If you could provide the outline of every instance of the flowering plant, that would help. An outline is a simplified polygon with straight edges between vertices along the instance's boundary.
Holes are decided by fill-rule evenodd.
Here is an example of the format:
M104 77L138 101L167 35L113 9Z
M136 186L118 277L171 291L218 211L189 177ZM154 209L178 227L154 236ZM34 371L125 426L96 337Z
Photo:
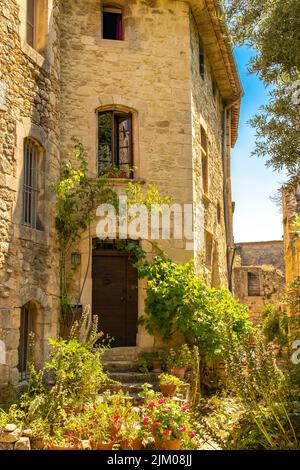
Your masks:
M196 436L190 427L190 422L189 405L187 402L181 403L162 398L156 398L147 402L147 405L144 409L143 426L147 427L154 438L161 440L173 440L178 439L182 440L191 439Z

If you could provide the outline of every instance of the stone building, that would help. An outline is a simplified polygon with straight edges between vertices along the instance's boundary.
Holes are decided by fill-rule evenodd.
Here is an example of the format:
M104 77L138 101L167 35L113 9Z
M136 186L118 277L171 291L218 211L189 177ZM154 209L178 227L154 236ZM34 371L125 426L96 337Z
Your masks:
M252 242L235 244L234 287L234 293L241 302L247 304L250 308L250 316L254 324L261 324L261 314L262 310L267 304L278 302L285 289L285 269L284 262L283 241L265 241L263 242Z
M123 177L111 181L120 194L124 193L129 179L145 185L151 183L178 205L193 204L194 239L192 244L172 238L158 243L175 261L184 262L194 257L196 272L214 286L227 285L233 253L230 151L236 142L242 89L233 53L226 39L226 27L220 20L218 0L137 0L109 2L94 0L0 0L0 40L3 45L0 62L0 166L0 201L1 219L0 242L0 336L2 350L0 370L0 383L17 382L25 378L29 331L33 330L36 336L36 359L40 364L47 355L47 338L58 334L59 289L58 278L58 254L54 229L54 201L48 183L56 178L59 162L72 152L72 137L76 136L83 144L89 156L89 171L96 177L107 164L119 167ZM82 291L80 301L83 305L90 304L94 314L100 314L100 327L116 339L116 346L153 347L153 339L137 326L137 316L143 313L144 283L138 279L129 259L124 253L115 250L115 243L100 243L96 236L96 217L89 233L85 233L73 253L81 263L77 272L77 288ZM151 245L142 239L140 245L151 253Z
M300 216L300 184L296 189L285 191L283 195L283 212L284 234L284 254L286 270L286 279L287 283L292 282L296 277L300 277L300 238L299 234L300 230L294 226L295 216Z

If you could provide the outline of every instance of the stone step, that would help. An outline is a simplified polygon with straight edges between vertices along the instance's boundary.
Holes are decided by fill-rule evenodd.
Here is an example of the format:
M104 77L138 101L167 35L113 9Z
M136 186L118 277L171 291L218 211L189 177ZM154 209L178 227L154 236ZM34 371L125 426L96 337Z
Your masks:
M108 375L110 378L116 381L123 383L141 383L139 384L147 383L154 384L158 383L158 378L159 374L153 373L147 373L131 372L125 371L127 372L121 372L117 371L119 372L109 372Z
M122 361L116 360L103 360L102 365L103 363L104 370L107 371L115 373L120 372L138 372L138 365L137 361L133 361L123 360Z
M107 349L104 354L103 356L103 360L106 361L114 361L112 360L121 361L137 361L139 352L137 347L117 347L115 348Z
M112 391L116 391L123 390L124 393L128 393L130 397L131 396L137 396L137 394L141 391L143 383L139 382L137 383L126 383L114 384L110 385L110 390ZM154 384L153 388L157 391L158 390L158 386Z

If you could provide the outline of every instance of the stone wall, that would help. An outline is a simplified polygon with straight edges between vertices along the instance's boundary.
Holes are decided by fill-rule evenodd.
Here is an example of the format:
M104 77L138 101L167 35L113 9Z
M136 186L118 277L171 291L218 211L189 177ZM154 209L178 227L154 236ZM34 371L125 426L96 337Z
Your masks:
M286 269L286 279L287 283L293 282L293 279L300 276L300 245L299 230L295 230L294 223L294 219L296 215L300 216L300 185L295 189L287 190L283 195L283 212L284 234L284 253Z
M5 346L4 360L0 367L0 384L17 383L19 379L18 364L18 356L20 317L21 307L30 301L34 304L34 324L38 363L42 362L47 353L47 337L56 335L57 327L58 282L57 277L58 263L53 231L53 205L48 183L55 173L59 156L59 131L58 127L59 113L59 104L58 7L49 0L48 21L49 25L48 50L43 58L25 42L26 23L25 18L26 0L0 0L0 42L2 46L0 60L0 213L1 220L0 237L0 339ZM43 148L43 161L45 185L45 200L43 218L44 230L34 230L22 225L23 150L24 139L29 136L39 142Z
M250 317L255 325L261 324L262 318L262 310L267 304L274 303L278 303L285 290L285 278L282 271L270 265L266 265L262 266L242 266L234 268L234 292L237 298L243 303L249 306L250 310ZM258 277L260 295L249 295L248 286L248 272Z
M237 257L240 257L242 266L251 266L272 265L279 269L283 272L285 271L284 256L284 250L283 241L279 240L280 241L267 241L259 242L239 243L235 244L236 254Z
M77 136L87 150L91 174L96 174L97 133L96 110L111 109L130 110L133 114L133 128L135 180L155 184L163 195L169 195L174 203L186 204L193 203L195 208L194 219L195 245L187 250L185 239L160 241L160 245L175 261L184 262L195 256L197 272L215 285L227 285L226 262L226 248L223 207L222 138L222 101L219 93L213 98L210 64L206 58L206 77L203 82L199 75L196 28L187 2L163 0L148 3L135 0L118 2L123 8L125 32L124 41L103 40L100 35L101 27L101 15L98 1L94 0L74 2L67 0L62 3L61 18L61 81L62 85L61 148L63 158L72 150L71 136ZM81 300L83 304L91 304L91 266L89 262L89 233L84 233L79 248L82 262L77 280L81 286L87 273ZM199 142L200 122L207 131L209 146L209 195L205 200L202 193ZM204 268L204 228L212 233L214 240L212 270ZM153 341L139 329L138 346L149 347ZM139 282L139 313L143 314L144 284ZM127 183L119 181L116 189L122 194ZM91 228L91 236L96 237L96 219ZM151 248L144 240L141 245L151 254ZM221 212L220 222L217 221L217 207L219 203Z
M200 207L195 215L195 259L197 272L215 287L226 286L228 281L227 276L226 243L224 216L222 144L223 134L222 118L223 114L223 101L217 88L215 98L213 94L213 77L209 59L205 54L204 73L204 80L199 74L199 39L200 35L192 13L190 17L191 39L192 76L192 109L193 161L193 180L194 202ZM204 193L202 181L201 154L201 125L207 134L208 166L208 193ZM210 268L206 266L205 260L206 252L204 232L206 229L212 236L212 263Z

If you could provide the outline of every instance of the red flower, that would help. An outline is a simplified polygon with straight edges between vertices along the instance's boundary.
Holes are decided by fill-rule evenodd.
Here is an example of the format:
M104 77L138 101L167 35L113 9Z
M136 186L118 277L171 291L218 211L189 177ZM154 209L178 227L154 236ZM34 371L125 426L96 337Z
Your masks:
M191 432L190 431L189 436L191 439L195 437L196 435L196 433L195 432Z
M150 427L150 432L153 432L154 431L154 427L152 427L154 426Z
M166 400L162 399L159 399L158 402L159 404L163 404L166 403Z
M169 419L168 421L169 423L173 423L175 421L173 419Z
M149 417L145 416L147 417L144 417L144 422L143 420L144 424L144 425L148 425L149 421Z
M150 401L148 405L150 408L153 408L155 405L154 401Z
M182 426L180 429L181 432L186 432L186 426Z
M164 431L163 429L163 434L167 436L170 435L171 431L167 429L165 429Z
M117 423L119 421L120 417L121 416L116 415L114 418L114 423Z

